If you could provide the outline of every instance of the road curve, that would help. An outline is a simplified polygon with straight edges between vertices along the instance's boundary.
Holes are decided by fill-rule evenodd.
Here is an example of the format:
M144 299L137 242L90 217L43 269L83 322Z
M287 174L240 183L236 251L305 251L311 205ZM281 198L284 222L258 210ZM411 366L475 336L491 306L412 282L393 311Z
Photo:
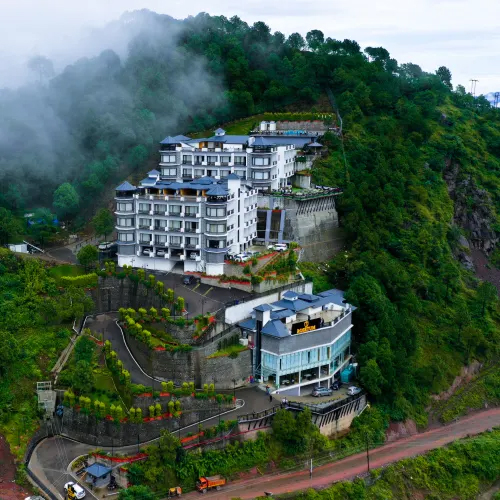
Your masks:
M309 470L259 477L254 479L232 482L219 492L210 493L210 500L229 500L233 498L250 499L264 495L265 491L279 494L311 488L324 488L337 481L350 479L367 471L366 453L360 453L339 461L327 464L314 469L312 479L309 479ZM496 426L500 426L500 408L496 408L465 417L453 424L430 430L383 446L370 451L370 462L371 468L377 468L405 458L424 453L470 435L478 434ZM198 498L198 493L189 493L185 498Z

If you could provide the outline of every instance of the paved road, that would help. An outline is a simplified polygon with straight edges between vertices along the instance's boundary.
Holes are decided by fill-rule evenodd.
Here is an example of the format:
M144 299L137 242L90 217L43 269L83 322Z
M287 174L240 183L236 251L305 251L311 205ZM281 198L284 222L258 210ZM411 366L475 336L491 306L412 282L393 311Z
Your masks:
M352 479L356 475L363 474L367 469L365 453L361 453L339 461L321 466L314 470L312 480L309 479L309 471L305 470L291 473L272 475L249 480L233 482L219 492L210 493L210 500L229 500L233 498L251 499L259 496L263 496L265 491L279 494L306 489L311 487L316 488L326 487L337 481ZM406 438L370 451L370 464L372 468L377 468L399 460L427 452L433 449L441 447L458 439L483 432L489 429L500 425L500 409L496 408L462 418L458 422ZM198 493L190 493L185 498L198 498Z

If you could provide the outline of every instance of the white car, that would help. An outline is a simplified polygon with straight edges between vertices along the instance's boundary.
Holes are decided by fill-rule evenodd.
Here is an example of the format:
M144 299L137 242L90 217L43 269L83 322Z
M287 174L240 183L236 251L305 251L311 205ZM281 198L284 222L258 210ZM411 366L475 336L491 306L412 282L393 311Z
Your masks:
M250 258L247 254L241 253L242 254L237 254L234 259L237 262L242 262L242 263L246 262L250 260Z
M71 486L74 489L76 496L77 499L81 499L85 497L86 493L84 489L79 485L73 482L69 482L64 485L64 491L67 495L68 488Z
M270 245L268 246L268 250L272 250L280 252L286 251L288 248L287 244L273 244L275 245Z
M147 248L145 249L144 249L142 253L144 254L142 255L152 255L154 254L153 250Z
M350 387L349 387L346 394L350 396L359 394L361 391L360 387L352 386Z
M158 249L156 255L159 257L164 257L166 253L165 250L161 249Z

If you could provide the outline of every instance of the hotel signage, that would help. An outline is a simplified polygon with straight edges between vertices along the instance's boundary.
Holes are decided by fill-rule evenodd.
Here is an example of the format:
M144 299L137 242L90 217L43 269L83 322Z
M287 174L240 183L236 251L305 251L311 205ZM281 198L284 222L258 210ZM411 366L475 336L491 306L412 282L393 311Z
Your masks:
M312 320L307 320L303 322L297 323L292 325L292 335L306 333L320 328L321 324L321 318L316 318Z

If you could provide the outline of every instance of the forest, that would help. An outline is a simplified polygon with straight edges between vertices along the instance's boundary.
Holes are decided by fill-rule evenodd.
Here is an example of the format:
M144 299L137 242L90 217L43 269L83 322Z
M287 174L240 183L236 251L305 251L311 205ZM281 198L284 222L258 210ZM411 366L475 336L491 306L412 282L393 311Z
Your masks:
M500 115L484 97L473 98L462 86L452 87L452 75L445 65L428 74L415 63L397 63L383 47L361 48L356 41L327 38L317 29L305 35L273 33L263 21L249 25L240 19L203 14L181 21L145 11L133 13L146 27L131 39L127 57L121 58L110 49L91 59L81 59L51 78L50 61L41 59L40 81L34 86L0 91L0 151L0 242L23 232L19 219L25 209L38 209L82 227L90 216L87 210L119 181L136 170L144 171L147 162L156 158L157 144L165 135L209 130L228 121L267 112L302 110L332 112L328 97L331 93L343 122L343 137L325 136L330 154L315 165L312 181L343 187L339 210L346 237L346 250L329 263L328 272L315 277L325 285L346 289L348 299L357 306L354 336L361 381L380 410L397 421L411 416L424 427L429 396L447 388L462 366L475 359L492 364L497 356L500 337L497 291L490 283L480 281L457 261L458 252L467 252L462 243L473 235L457 222L457 205L444 178L455 171L465 215L486 210L493 241L500 230L497 212L500 208ZM31 274L18 278L2 263L2 329L13 334L14 327L3 305L47 296L52 282L37 277L37 287L31 284ZM22 323L23 330L30 333L36 325ZM500 260L491 247L492 266ZM29 118L18 112L30 108Z

